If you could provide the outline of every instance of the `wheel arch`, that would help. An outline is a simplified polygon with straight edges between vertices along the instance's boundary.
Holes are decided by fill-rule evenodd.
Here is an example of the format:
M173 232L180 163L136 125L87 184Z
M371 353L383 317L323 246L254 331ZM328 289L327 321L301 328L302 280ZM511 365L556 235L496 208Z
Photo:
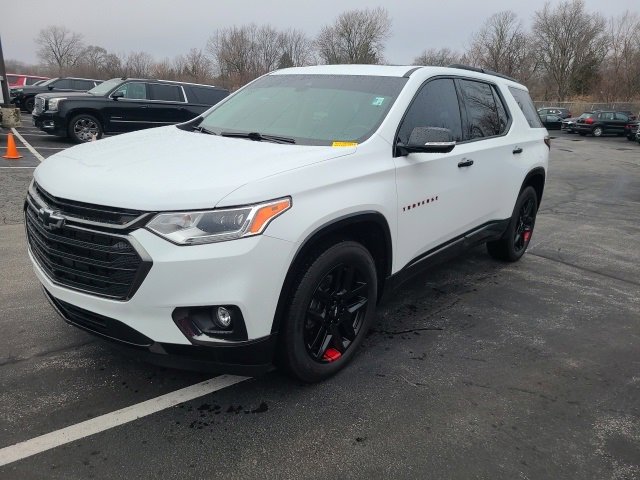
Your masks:
M67 111L65 115L66 123L65 127L68 127L72 119L76 116L82 114L87 114L93 116L100 121L102 129L104 133L105 127L105 123L104 118L100 111L94 108L86 107L77 107Z
M295 278L307 255L317 249L326 248L342 240L353 240L363 244L370 252L375 262L378 280L378 300L382 295L385 281L390 275L393 261L391 231L384 215L376 211L366 211L351 214L334 219L317 228L301 243L290 264L281 289L273 321L271 332L278 333L286 312L287 302L294 284Z
M521 187L519 193L523 191L527 186L532 186L536 192L538 207L539 208L543 195L546 178L546 172L544 168L540 167L537 167L533 169L526 175Z

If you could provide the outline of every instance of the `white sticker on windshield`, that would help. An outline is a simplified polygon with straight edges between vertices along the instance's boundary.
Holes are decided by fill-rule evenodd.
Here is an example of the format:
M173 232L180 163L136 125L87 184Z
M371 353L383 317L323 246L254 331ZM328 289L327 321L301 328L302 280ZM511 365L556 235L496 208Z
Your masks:
M372 102L371 104L374 106L381 106L383 103L385 99L384 97L375 97Z

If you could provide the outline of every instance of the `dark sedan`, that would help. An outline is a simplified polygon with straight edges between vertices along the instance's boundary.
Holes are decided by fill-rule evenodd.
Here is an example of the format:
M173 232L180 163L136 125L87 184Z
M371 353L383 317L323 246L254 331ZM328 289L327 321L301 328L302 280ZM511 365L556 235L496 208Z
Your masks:
M560 116L553 114L539 114L540 118L543 124L547 130L560 130L562 125L562 119Z

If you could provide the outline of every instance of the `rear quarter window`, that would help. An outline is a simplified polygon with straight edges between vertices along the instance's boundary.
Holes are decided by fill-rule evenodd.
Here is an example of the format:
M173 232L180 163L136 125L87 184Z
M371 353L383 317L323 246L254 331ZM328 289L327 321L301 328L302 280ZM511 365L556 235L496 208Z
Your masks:
M544 128L528 92L525 90L509 86L508 88L525 117L528 123L531 128Z
M219 89L210 87L190 86L188 89L189 102L191 103L212 106L214 105L227 96L228 96L229 92L223 89Z
M181 87L175 85L157 84L150 84L150 99L153 100L171 102L184 102L184 98Z

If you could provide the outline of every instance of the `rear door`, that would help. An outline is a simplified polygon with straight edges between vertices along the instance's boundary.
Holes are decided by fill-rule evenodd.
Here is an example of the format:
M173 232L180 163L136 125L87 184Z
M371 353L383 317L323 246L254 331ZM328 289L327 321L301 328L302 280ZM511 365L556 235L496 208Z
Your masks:
M186 100L183 88L179 85L158 83L151 83L149 92L150 102L150 126L159 126L179 123L193 118L193 116L186 107Z
M625 133L625 127L629 122L629 118L627 115L620 112L614 112L614 120L612 128L612 133L620 134L621 135Z

